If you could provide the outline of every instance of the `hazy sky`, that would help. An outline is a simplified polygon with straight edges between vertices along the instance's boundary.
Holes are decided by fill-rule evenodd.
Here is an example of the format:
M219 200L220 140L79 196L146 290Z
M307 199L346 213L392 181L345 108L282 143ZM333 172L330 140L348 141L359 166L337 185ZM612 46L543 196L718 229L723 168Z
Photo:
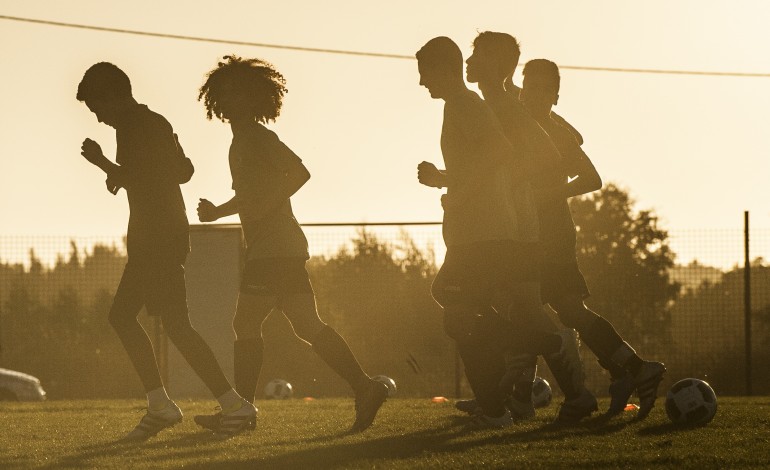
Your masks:
M164 39L0 20L0 51L2 58L0 166L0 234L114 235L124 232L128 210L124 192L115 197L105 191L102 174L79 155L80 142L87 136L100 142L109 158L114 156L114 130L100 124L74 94L84 71L96 61L113 61L131 76L135 97L171 121L197 171L183 190L191 222L199 196L219 203L231 197L227 152L231 136L228 125L208 120L196 94L204 75L222 55L232 53L263 58L273 63L287 78L289 90L280 119L270 127L303 159L313 178L292 200L300 222L369 221L433 221L442 218L437 191L416 184L416 164L423 160L440 162L439 137L442 107L418 83L416 61L337 55ZM264 43L411 55L432 37L444 34L456 40L467 56L477 31L492 30L513 33L522 43L523 60L544 57L563 65L768 73L770 68L770 3L763 1L474 1L216 1L0 1L0 14L108 27ZM770 144L765 129L770 101L770 79L624 73L563 70L559 111L584 134L586 150L604 179L627 187L641 208L652 208L670 229L741 228L743 210L752 210L753 226L770 228L769 170Z

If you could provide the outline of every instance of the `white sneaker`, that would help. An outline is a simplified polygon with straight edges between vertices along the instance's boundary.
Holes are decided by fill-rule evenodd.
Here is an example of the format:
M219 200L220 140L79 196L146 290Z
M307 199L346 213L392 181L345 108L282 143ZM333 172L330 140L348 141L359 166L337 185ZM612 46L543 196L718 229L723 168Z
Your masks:
M169 401L165 407L159 410L148 410L139 423L129 434L122 439L123 442L137 442L146 440L156 435L162 430L173 426L181 422L183 418L182 412L173 401Z
M233 411L228 412L222 411L219 420L219 427L215 432L215 436L222 439L226 439L234 436L250 428L252 423L256 421L257 411L256 406L244 400L241 407Z
M469 424L469 428L480 429L496 429L508 427L514 423L514 420L511 415L510 411L506 409L505 413L499 417L493 417L482 414L478 414L473 416Z

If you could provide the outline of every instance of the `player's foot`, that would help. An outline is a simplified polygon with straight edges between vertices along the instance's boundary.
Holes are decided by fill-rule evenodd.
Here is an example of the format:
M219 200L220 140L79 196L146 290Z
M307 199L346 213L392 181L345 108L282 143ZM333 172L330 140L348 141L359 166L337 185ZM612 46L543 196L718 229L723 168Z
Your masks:
M657 397L657 389L666 371L665 365L659 362L645 361L639 371L633 378L633 384L640 401L639 410L636 419L640 420L646 418L649 414L654 406L655 401Z
M455 408L462 412L472 415L481 413L481 408L478 404L477 400L475 399L463 400L459 400L455 402Z
M507 427L515 423L510 411L506 409L506 411L499 417L493 417L480 413L472 416L470 421L466 427L470 429L491 429L489 428L498 429Z
M220 411L215 414L211 415L198 415L194 416L194 422L200 426L206 429L216 432L219 430L222 413ZM249 422L245 429L249 431L256 429L256 417Z
M174 402L169 402L164 408L157 410L148 410L139 423L132 431L121 440L123 442L139 442L144 441L154 436L164 429L171 427L181 422L183 418L182 412Z
M255 406L244 399L240 407L228 412L223 411L219 414L220 416L218 428L215 432L216 437L222 439L226 439L241 433L249 428L250 424L256 420L257 410Z
M611 400L608 410L605 412L604 417L611 418L619 414L623 413L634 390L634 385L632 375L626 375L613 381L612 381L609 387L609 393Z
M586 417L590 416L593 412L598 410L598 404L596 398L589 391L584 389L580 396L571 400L567 400L561 405L555 422L562 424L568 424L575 423Z
M356 395L355 400L356 419L351 428L351 432L360 432L371 426L378 411L387 398L388 390L387 386L383 383L371 379L370 382L365 390Z
M509 410L514 421L521 421L531 419L535 417L535 410L533 402L531 400L524 402L517 400L514 396L510 396L505 403L506 408Z

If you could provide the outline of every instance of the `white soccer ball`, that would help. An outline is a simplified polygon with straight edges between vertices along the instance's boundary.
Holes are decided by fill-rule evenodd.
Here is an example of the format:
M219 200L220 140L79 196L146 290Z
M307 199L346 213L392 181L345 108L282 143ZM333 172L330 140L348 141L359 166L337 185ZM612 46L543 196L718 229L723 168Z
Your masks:
M391 397L395 395L397 391L397 387L395 381L391 378L384 375L379 375L371 378L374 380L383 383L387 386L388 390L387 397Z
M280 379L274 379L267 384L264 390L266 397L274 399L285 399L290 398L293 394L293 389L291 384L284 380Z
M666 413L673 423L685 425L704 425L711 421L717 412L717 401L715 393L708 383L702 380L693 378L686 378L675 383L668 392L665 405Z
M539 376L534 379L532 393L532 401L535 408L540 408L548 406L551 402L553 396L551 387L548 381Z

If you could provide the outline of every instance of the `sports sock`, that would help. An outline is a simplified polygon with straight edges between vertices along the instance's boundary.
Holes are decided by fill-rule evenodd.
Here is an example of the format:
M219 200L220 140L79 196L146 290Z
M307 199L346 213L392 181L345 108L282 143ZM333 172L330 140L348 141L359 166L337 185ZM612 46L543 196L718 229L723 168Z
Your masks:
M627 371L633 375L637 375L640 371L643 364L643 360L636 355L629 358L624 366Z
M264 342L261 336L254 338L246 338L235 341L233 346L234 350L234 376L235 388L240 396L250 403L254 403L257 383L260 375L263 360L264 346Z
M522 381L516 383L515 388L513 392L513 398L517 401L521 403L527 403L532 400L532 393L534 382L522 380Z
M333 370L350 384L356 394L364 391L369 383L370 378L363 370L344 339L332 328L327 325L313 338L312 345L314 350Z
M618 348L623 343L623 339L614 328L612 324L602 317L596 314L596 317L589 323L587 327L581 327L578 331L581 339L602 362L610 362L610 357Z
M492 417L502 416L505 412L504 401L506 396L499 386L500 380L505 373L505 362L503 356L493 348L483 343L470 343L457 342L457 348L464 365L466 378L477 400L485 415Z
M643 360L637 355L635 351L625 340L616 349L612 354L610 360L619 365L629 372L630 374L635 375L639 372L643 364Z
M624 377L628 374L627 370L619 365L609 360L605 361L601 360L598 360L599 365L610 373L610 377L613 382L620 379Z
M232 388L216 399L220 405L223 414L235 415L242 414L249 414L250 408L244 406L247 402Z
M162 386L147 392L148 408L151 411L158 411L164 409L168 404L172 402L165 389L163 386Z
M543 357L551 372L568 401L579 398L585 389L584 380L585 379L582 367L582 362L577 347L576 341L572 337L568 338L569 334L563 335L556 335L560 341L568 341L558 353L544 355Z

